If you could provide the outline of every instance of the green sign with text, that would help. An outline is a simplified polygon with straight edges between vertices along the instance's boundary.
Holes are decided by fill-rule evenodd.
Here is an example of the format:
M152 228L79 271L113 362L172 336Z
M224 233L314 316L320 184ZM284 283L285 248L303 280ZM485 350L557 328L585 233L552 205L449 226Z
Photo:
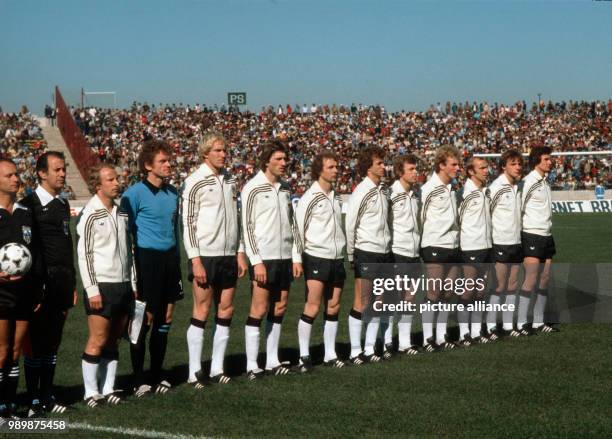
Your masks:
M232 106L235 105L246 105L247 103L246 92L229 92L228 95L228 105Z

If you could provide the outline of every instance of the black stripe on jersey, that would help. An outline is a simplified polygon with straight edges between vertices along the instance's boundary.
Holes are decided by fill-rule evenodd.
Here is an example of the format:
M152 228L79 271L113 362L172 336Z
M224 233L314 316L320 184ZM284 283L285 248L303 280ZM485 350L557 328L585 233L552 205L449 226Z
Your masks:
M357 218L356 225L357 225L369 201L369 199L376 195L377 189L376 187L369 190L362 199L358 210L356 220Z
M512 188L509 186L505 186L498 191L493 198L491 204L491 212L493 212L497 206L501 198L504 194L512 192Z
M368 191L361 201L360 206L357 213L355 225L355 235L361 219L361 218L365 212L366 208L367 208L367 204L370 200L372 198L377 195L377 188L375 187Z
M460 206L459 211L459 224L463 223L462 222L463 216L469 205L469 204L472 200L479 199L480 195L479 191L473 191L473 192L469 194L466 198L464 198Z
M321 201L327 197L324 194L320 193L316 195L313 198L310 202L307 207L304 219L304 237L306 237L306 233L312 214L312 212L317 203Z
M446 192L446 186L442 185L436 188L430 192L427 196L423 207L422 214L422 223L424 224L428 207L434 197L442 194Z
M403 192L391 198L391 204L393 205L402 200L408 199L407 198L408 193Z
M87 269L90 280L91 285L97 285L95 274L93 255L93 247L89 241L91 237L93 227L96 220L106 217L106 211L96 211L90 215L87 219L84 227L85 251L85 256Z
M197 193L202 189L207 186L215 185L214 177L211 178L207 177L201 181L200 181L193 185L188 194L187 218L189 242L192 247L198 247L197 234L197 220L194 216L194 206L197 201Z
M253 226L251 219L256 194L267 192L272 192L272 187L266 184L255 187L250 193L246 202L246 220L247 235L250 247L254 254L259 254L258 248L256 242Z
M524 213L526 205L533 195L533 193L543 185L544 180L539 180L539 181L533 184L528 191L523 204L522 208L522 212Z

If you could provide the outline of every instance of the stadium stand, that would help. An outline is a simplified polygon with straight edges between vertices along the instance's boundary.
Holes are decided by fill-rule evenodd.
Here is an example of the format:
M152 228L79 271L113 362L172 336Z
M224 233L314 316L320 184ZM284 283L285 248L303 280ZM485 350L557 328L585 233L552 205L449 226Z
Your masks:
M388 112L381 106L292 105L264 107L257 113L218 106L134 103L129 109L70 108L70 113L84 140L98 159L117 164L127 185L139 179L136 161L140 146L145 139L162 138L170 142L177 154L175 172L171 183L180 186L186 177L196 166L195 148L205 132L212 129L221 131L228 138L231 170L238 179L240 187L255 171L258 148L269 139L278 138L286 142L291 152L288 180L297 194L302 194L310 184L309 167L314 154L324 148L332 149L343 158L338 188L340 193L350 193L358 181L354 170L357 154L363 145L374 142L393 154L415 152L429 167L433 151L442 144L456 145L466 157L472 153L496 153L513 146L526 153L535 145L549 145L556 151L599 151L612 149L612 100L587 102L534 103L529 109L524 100L511 105L480 103L450 103L433 105L425 112ZM592 189L599 183L608 189L612 187L611 163L607 156L584 155L557 158L556 168L548 176L554 190ZM419 180L427 179L424 173Z

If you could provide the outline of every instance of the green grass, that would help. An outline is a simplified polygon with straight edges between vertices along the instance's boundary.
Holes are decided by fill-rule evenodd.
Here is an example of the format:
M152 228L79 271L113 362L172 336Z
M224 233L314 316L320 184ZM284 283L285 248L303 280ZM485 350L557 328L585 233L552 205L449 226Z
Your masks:
M243 327L250 299L247 282L242 280L236 298L236 308L226 360L226 371L237 377L232 385L211 387L200 393L185 385L187 370L187 351L185 335L191 312L190 287L184 300L178 304L170 336L166 366L177 388L164 397L152 397L141 401L130 398L124 406L89 410L78 403L83 396L80 357L87 335L85 316L81 302L71 313L66 325L57 374L58 397L78 405L78 409L67 419L103 426L150 429L178 434L243 437L311 436L316 437L375 436L510 437L608 436L612 429L610 410L612 403L612 351L609 325L582 324L564 325L562 333L508 341L440 354L425 355L356 368L333 370L317 367L311 375L278 377L250 383L239 377L245 367ZM554 216L554 234L558 249L557 262L612 262L609 245L612 240L612 222L608 214L569 214ZM301 280L294 283L283 328L281 358L297 361L297 323L303 304L303 284ZM348 335L346 319L352 299L353 278L349 273L342 306L338 337L338 351L341 356L348 355ZM119 384L127 387L130 370L128 343L122 342L120 351ZM313 355L317 361L322 358L322 319L319 315L313 333ZM212 334L209 325L205 337L205 368L210 357ZM110 436L74 431L72 436Z

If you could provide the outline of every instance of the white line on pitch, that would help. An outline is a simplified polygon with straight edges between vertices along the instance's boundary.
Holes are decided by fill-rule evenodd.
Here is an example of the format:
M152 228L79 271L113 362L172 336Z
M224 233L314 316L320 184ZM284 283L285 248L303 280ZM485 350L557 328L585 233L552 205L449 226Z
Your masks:
M70 429L79 430L84 430L98 432L112 433L146 438L173 439L206 439L202 436L198 436L178 434L142 429L117 427L110 427L77 422L75 423L70 423L66 426Z

